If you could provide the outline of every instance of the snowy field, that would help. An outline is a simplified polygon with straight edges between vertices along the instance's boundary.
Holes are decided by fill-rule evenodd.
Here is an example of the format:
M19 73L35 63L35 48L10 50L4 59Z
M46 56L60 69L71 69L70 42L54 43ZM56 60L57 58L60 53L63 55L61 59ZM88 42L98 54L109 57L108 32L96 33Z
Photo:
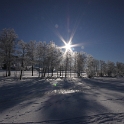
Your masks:
M69 78L63 79L65 78L51 79L41 79L37 78L38 74L36 71L33 76L35 77L31 78L31 72L25 72L22 80L21 81L16 78L11 77L3 78L3 72L0 72L0 123L39 123L48 124L46 123L53 124L124 124L124 78L96 78L92 79L84 78Z

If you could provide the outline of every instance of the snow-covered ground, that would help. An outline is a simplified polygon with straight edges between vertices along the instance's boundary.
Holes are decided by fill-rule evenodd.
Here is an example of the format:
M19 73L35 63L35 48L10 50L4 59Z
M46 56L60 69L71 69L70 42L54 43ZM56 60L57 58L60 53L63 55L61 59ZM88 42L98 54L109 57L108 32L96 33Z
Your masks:
M37 73L33 74L36 75L32 78L28 75L31 75L31 71L29 74L25 73L23 78L21 81L16 78L6 78L0 77L0 123L40 123L47 124L45 123L54 124L97 124L101 123L108 124L124 124L124 78L96 78L92 79L82 78L71 78L63 79L65 78L51 79L41 79L37 78Z

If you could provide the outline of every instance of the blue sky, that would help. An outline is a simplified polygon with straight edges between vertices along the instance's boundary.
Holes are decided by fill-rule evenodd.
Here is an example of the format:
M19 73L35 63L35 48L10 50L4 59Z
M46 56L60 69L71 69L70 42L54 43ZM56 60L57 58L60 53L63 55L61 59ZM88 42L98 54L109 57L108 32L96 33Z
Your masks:
M72 40L72 44L81 44L77 47L75 47L75 51L83 51L87 53L92 55L94 58L107 61L107 60L124 62L124 0L1 0L0 7L0 31L4 28L14 28L17 34L18 34L18 38L23 40L27 42L31 40L44 41L48 42L52 40L59 46L65 45L58 36L59 33L67 42L70 37L74 32L74 36ZM84 46L84 49L81 49L81 46Z

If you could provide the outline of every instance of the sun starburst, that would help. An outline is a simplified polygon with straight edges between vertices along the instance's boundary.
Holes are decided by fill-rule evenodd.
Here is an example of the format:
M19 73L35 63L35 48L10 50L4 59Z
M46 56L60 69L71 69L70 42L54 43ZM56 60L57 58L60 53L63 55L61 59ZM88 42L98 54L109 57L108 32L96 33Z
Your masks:
M69 39L69 41L64 40L64 39L58 31L55 32L57 33L55 33L64 44L65 45L58 48L62 49L65 49L64 56L68 51L73 52L73 51L72 47L73 48L81 45L79 44L72 44L72 42L74 35L76 31L77 25L76 27L73 31Z
M66 55L66 54L69 50L72 54L73 51L72 48L75 47L79 46L79 44L72 44L72 41L70 39L67 43L62 37L62 35L60 39L63 41L64 45L65 46L58 47L61 49L65 49L64 55Z

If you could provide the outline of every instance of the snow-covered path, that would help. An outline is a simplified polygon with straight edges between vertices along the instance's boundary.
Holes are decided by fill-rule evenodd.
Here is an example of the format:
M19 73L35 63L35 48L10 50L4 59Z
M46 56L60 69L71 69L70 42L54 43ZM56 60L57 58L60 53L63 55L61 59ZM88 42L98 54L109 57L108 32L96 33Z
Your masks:
M124 124L124 79L105 78L85 79L74 78L70 79L71 78L65 79L53 79L47 80L35 78L26 78L21 81L14 80L1 78L0 81L0 123L22 123L26 122L33 123L42 123L47 124L45 123L56 124L88 124L86 123L94 124L102 123L109 124L107 123L118 124Z

